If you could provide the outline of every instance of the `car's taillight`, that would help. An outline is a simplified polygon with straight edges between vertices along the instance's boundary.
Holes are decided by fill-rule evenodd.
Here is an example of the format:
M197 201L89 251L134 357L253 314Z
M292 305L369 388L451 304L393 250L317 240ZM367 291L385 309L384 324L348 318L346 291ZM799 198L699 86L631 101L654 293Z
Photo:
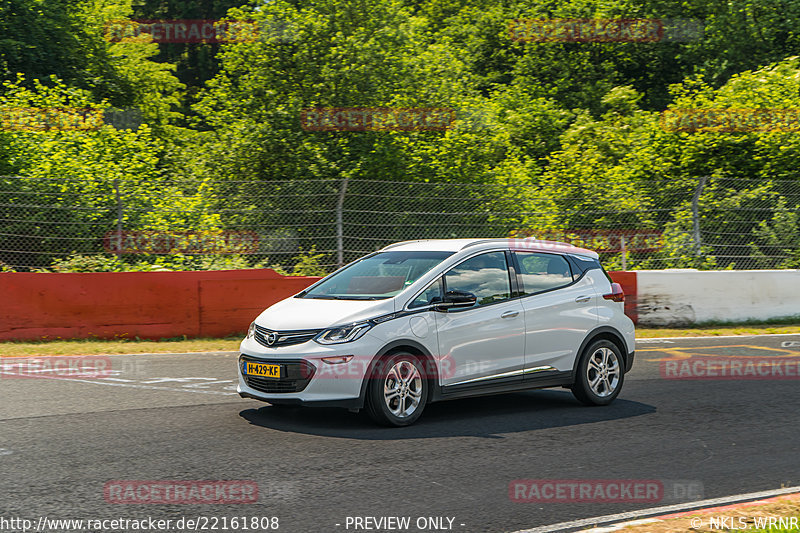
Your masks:
M609 300L616 302L625 302L625 295L621 285L618 283L611 283L611 293L603 295L603 298Z

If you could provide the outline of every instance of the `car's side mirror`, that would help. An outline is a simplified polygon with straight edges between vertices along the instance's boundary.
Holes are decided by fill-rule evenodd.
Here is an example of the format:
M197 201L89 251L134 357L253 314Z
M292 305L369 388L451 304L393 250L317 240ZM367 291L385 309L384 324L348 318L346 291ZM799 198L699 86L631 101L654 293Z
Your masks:
M445 310L455 308L462 308L471 307L476 303L477 299L476 295L467 291L455 290L451 290L446 292L442 301L436 304L436 308L439 310Z

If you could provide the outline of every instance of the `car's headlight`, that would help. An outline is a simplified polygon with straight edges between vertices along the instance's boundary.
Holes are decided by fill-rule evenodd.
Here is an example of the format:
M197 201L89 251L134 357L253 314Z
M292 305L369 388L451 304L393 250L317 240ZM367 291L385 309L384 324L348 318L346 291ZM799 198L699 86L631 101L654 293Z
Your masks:
M251 338L254 336L255 332L255 322L251 322L251 324L249 325L246 338Z
M315 341L321 344L336 344L350 342L359 338L368 330L373 326L368 322L363 322L346 326L326 329L315 337Z

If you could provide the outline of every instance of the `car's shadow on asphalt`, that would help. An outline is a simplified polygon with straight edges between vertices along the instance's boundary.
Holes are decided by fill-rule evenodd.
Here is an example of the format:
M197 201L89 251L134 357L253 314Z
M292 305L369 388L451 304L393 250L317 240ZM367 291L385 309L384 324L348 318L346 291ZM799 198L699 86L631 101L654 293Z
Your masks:
M313 435L364 440L383 440L461 436L471 436L487 438L502 438L503 434L599 422L633 417L654 413L655 407L643 403L619 399L605 407L586 407L579 403L569 391L551 390L533 391L448 401L428 405L420 419L411 427L389 428L374 425L363 411L358 414L335 408L276 407L268 405L257 409L244 409L239 415L251 424L275 430Z

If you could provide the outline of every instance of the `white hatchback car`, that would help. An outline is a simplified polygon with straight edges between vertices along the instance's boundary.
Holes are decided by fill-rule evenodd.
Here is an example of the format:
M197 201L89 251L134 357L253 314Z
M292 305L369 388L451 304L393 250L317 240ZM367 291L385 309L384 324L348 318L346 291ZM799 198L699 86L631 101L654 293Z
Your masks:
M238 390L240 396L265 401L275 405L317 405L345 407L355 411L365 407L375 421L394 426L412 425L429 402L463 397L547 387L568 387L584 405L606 405L615 399L634 360L634 324L624 313L624 294L603 269L595 252L556 242L525 239L460 239L411 241L394 244L343 267L298 294L272 305L255 319L240 347Z

